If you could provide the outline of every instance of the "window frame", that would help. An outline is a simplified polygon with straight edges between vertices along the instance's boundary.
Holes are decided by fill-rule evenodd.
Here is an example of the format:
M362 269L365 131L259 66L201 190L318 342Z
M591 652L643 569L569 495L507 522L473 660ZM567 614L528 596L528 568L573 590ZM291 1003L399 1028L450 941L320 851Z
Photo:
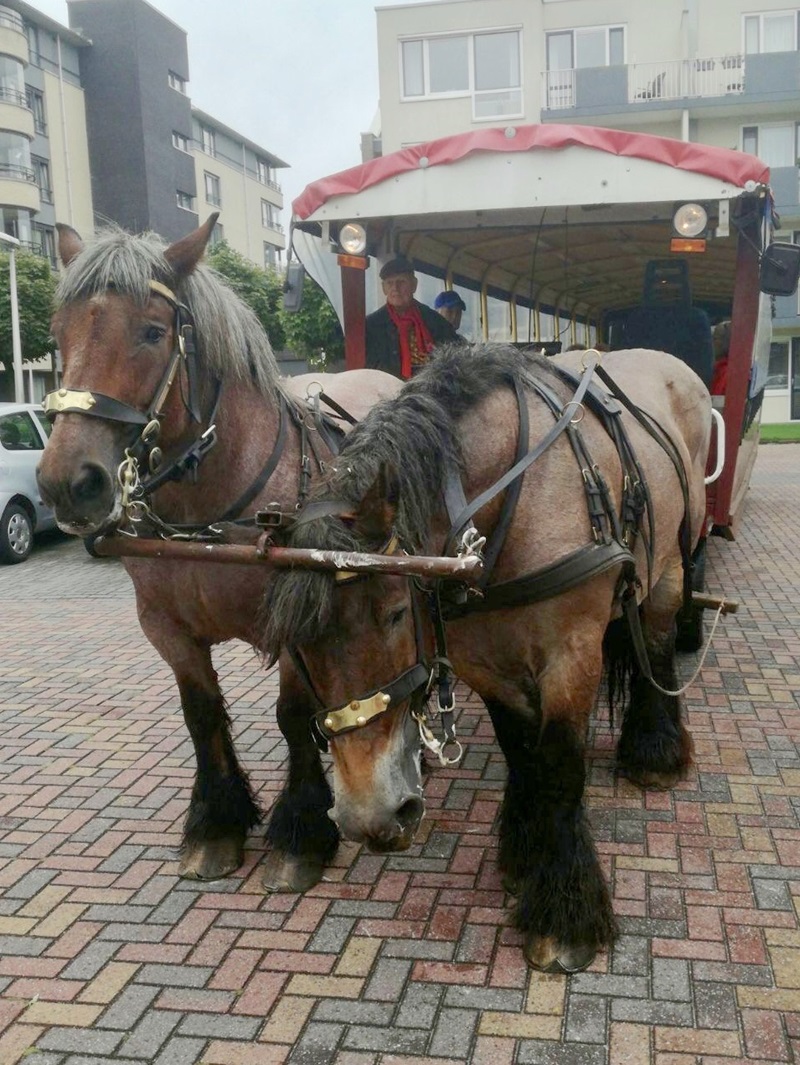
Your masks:
M778 164L771 164L759 154L759 144L761 131L767 128L771 129L789 127L794 127L793 155L793 161L789 166L797 166L800 158L800 120L789 119L779 122L763 122L740 126L740 143L742 151L749 152L749 149L745 148L745 136L748 131L756 131L756 151L749 153L755 155L769 166L777 168Z
M410 103L472 98L472 122L485 122L524 117L524 90L525 74L522 43L523 29L521 23L507 26L488 27L477 30L450 31L423 35L417 34L398 37L398 73L400 84L400 103ZM515 34L517 48L518 84L488 90L476 89L476 67L475 38L499 34ZM430 91L430 64L429 45L431 41L449 38L467 38L467 88L434 92ZM407 95L405 84L404 46L416 43L422 44L422 94ZM519 109L512 111L478 115L476 109L476 101L495 93L518 93Z
M208 171L204 171L204 182L205 202L213 206L218 207L222 207L221 181L220 177ZM211 191L208 187L211 186Z
M178 209L189 211L192 213L196 213L195 196L182 190L176 190L176 200ZM181 202L183 197L187 202Z
M800 8L782 8L769 11L749 12L742 13L742 55L751 55L778 54L769 52L764 52L763 48L764 32L764 19L768 17L794 15L795 26L794 31L795 42L792 51L800 51ZM758 23L758 49L754 52L747 52L747 23L748 19L756 19Z
M172 143L174 148L186 154L191 154L191 141L190 137L175 130L172 130Z
M45 96L42 90L30 85L26 84L25 88L26 100L26 104L31 111L33 116L35 133L45 136L47 136L47 114Z
M185 78L172 69L168 69L168 83L169 87L185 96L187 92L188 79Z
M627 23L610 23L590 26L570 27L549 30L545 31L545 69L546 73L563 70L590 69L592 68L581 68L576 65L576 34L604 30L606 63L602 64L604 68L614 66L624 66L628 64L627 50L628 40ZM560 36L569 34L572 36L571 51L572 66L568 67L550 67L548 42L551 37ZM615 30L622 31L623 57L621 64L614 64L610 63L611 47L610 33Z
M199 127L200 133L200 148L203 153L213 158L217 157L216 138L216 132L214 128L201 123Z

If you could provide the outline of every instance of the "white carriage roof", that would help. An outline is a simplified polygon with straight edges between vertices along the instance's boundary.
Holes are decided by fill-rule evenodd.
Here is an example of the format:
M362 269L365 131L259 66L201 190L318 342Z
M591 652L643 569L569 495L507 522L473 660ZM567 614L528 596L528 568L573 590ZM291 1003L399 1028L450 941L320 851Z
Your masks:
M742 152L639 133L587 126L546 124L496 128L464 133L409 147L313 182L292 204L297 220L336 220L500 208L515 209L538 206L702 198L729 198L769 180L769 169L760 159Z

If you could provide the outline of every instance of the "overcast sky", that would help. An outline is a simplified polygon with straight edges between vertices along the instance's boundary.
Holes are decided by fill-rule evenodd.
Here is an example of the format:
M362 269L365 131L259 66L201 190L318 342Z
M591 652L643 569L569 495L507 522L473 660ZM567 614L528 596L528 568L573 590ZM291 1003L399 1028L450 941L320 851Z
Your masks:
M285 201L284 224L288 225L291 203L309 182L360 162L360 133L371 128L378 104L376 21L374 0L151 0L152 5L188 32L190 80L189 91L193 104L289 163L292 168L279 173ZM66 0L28 0L35 8L64 25L69 24Z

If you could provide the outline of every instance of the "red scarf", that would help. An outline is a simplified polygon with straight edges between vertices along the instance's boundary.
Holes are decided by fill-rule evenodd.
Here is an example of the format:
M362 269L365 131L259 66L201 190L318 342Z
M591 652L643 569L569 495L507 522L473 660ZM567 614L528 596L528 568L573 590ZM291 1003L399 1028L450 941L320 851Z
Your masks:
M407 311L400 313L387 303L387 309L390 317L398 332L400 347L401 364L400 371L401 377L405 380L410 378L414 368L425 363L428 355L435 345L433 339L422 318L418 306L414 302Z

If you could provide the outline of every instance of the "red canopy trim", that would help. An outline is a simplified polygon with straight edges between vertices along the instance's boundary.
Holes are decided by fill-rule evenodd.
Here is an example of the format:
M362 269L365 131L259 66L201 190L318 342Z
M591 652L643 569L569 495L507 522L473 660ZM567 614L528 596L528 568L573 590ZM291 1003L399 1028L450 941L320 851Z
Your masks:
M318 180L310 184L293 203L294 216L304 220L334 196L356 193L403 173L419 169L421 159L427 158L429 167L450 164L477 152L513 152L582 146L618 155L644 159L717 178L738 187L743 187L747 181L767 184L770 170L761 160L743 152L646 134L590 126L542 124L488 129L458 134L406 148ZM506 128L515 129L514 137L506 135Z

